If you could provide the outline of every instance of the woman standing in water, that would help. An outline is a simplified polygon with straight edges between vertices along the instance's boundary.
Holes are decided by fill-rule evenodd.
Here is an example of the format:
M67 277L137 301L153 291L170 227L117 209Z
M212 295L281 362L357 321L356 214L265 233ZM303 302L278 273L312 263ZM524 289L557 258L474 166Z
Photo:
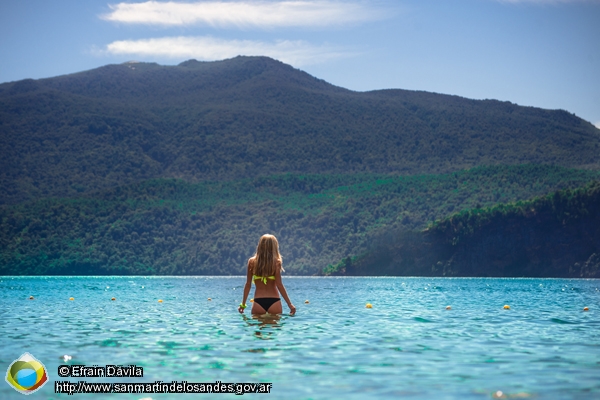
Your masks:
M242 314L246 306L246 302L253 281L256 285L254 297L254 301L251 312L253 314L282 314L282 306L279 294L283 297L289 307L291 316L295 314L296 309L290 300L281 279L282 265L282 258L279 252L279 247L277 239L273 235L265 234L260 238L255 255L248 260L247 271L247 279L244 289L242 302L237 310Z

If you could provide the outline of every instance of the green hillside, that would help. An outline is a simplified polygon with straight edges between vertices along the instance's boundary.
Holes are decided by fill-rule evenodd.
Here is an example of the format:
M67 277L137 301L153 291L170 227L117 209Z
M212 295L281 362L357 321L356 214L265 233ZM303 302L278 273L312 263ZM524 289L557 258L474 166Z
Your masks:
M262 57L238 57L216 62L187 61L177 66L137 63L110 65L90 71L47 79L19 81L0 85L0 204L11 204L48 197L69 197L158 178L173 178L195 183L207 181L250 179L277 174L389 174L397 176L449 173L479 166L531 164L561 166L571 168L596 169L600 168L600 131L590 124L565 111L540 109L491 100L476 101L448 95L400 90L355 92L334 86L277 61Z
M238 274L243 272L247 258L252 255L259 236L269 231L280 238L286 271L291 274L314 274L329 271L327 266L347 257L363 254L375 245L385 243L391 232L422 230L430 223L462 210L533 198L559 189L576 188L600 177L599 172L548 166L523 165L486 167L438 175L396 176L372 174L285 174L238 180L194 183L171 179L157 179L67 198L49 198L0 207L0 274ZM388 262L364 267L363 274L387 273Z
M600 278L600 181L579 188L562 190L530 200L464 210L451 216L436 221L420 232L398 231L394 234L389 232L367 251L357 256L349 257L326 269L329 274L370 275L478 276L505 277L559 277Z

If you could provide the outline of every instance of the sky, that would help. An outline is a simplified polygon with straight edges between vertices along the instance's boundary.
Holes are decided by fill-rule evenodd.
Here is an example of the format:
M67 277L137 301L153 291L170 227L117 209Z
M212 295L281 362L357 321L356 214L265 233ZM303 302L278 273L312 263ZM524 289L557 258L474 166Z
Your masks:
M450 94L475 99L494 99L548 109L564 109L600 127L600 0L285 0L136 1L60 0L1 0L0 5L0 83L30 78L37 79L62 75L133 60L175 65L189 59L204 61L220 60L241 55L264 55L280 60L335 85L358 91L395 88Z

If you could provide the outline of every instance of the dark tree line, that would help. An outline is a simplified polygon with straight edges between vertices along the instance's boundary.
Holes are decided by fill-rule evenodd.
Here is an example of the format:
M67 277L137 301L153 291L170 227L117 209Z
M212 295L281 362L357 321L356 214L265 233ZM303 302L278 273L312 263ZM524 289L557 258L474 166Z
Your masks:
M357 257L349 258L330 267L326 272L332 274L383 275L469 276L518 277L557 277L600 278L600 183L597 181L583 187L563 190L529 200L465 210L432 223L424 231L399 231L394 234L390 232L379 240L377 245Z
M252 255L259 235L269 232L279 236L288 274L328 273L328 265L362 254L383 237L399 230L422 230L430 223L461 210L529 199L558 189L578 187L598 177L598 173L545 166L525 165L509 167L487 167L441 175L426 175L402 177L385 175L311 175L289 174L230 181L194 183L171 179L151 180L68 198L53 198L0 207L0 274L175 274L238 274L243 272L247 258Z

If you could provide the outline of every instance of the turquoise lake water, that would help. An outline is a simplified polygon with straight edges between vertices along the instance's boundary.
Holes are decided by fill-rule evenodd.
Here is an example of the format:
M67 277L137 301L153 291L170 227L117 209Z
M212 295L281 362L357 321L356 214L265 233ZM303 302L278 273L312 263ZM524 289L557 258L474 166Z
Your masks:
M139 399L234 398L235 394L101 394L54 394L54 381L127 383L187 381L197 383L272 383L271 394L245 394L243 398L286 399L373 399L377 398L446 399L531 398L540 399L581 399L600 398L600 280L441 278L336 278L284 277L284 282L297 309L296 316L283 315L277 320L254 319L239 314L236 309L241 299L244 277L0 277L1 314L0 321L0 365L4 374L11 363L27 351L44 364L48 373L48 384L27 398ZM62 365L135 365L143 368L143 378L59 378L57 369ZM26 398L4 382L0 386L0 399ZM64 354L73 357L65 363Z

